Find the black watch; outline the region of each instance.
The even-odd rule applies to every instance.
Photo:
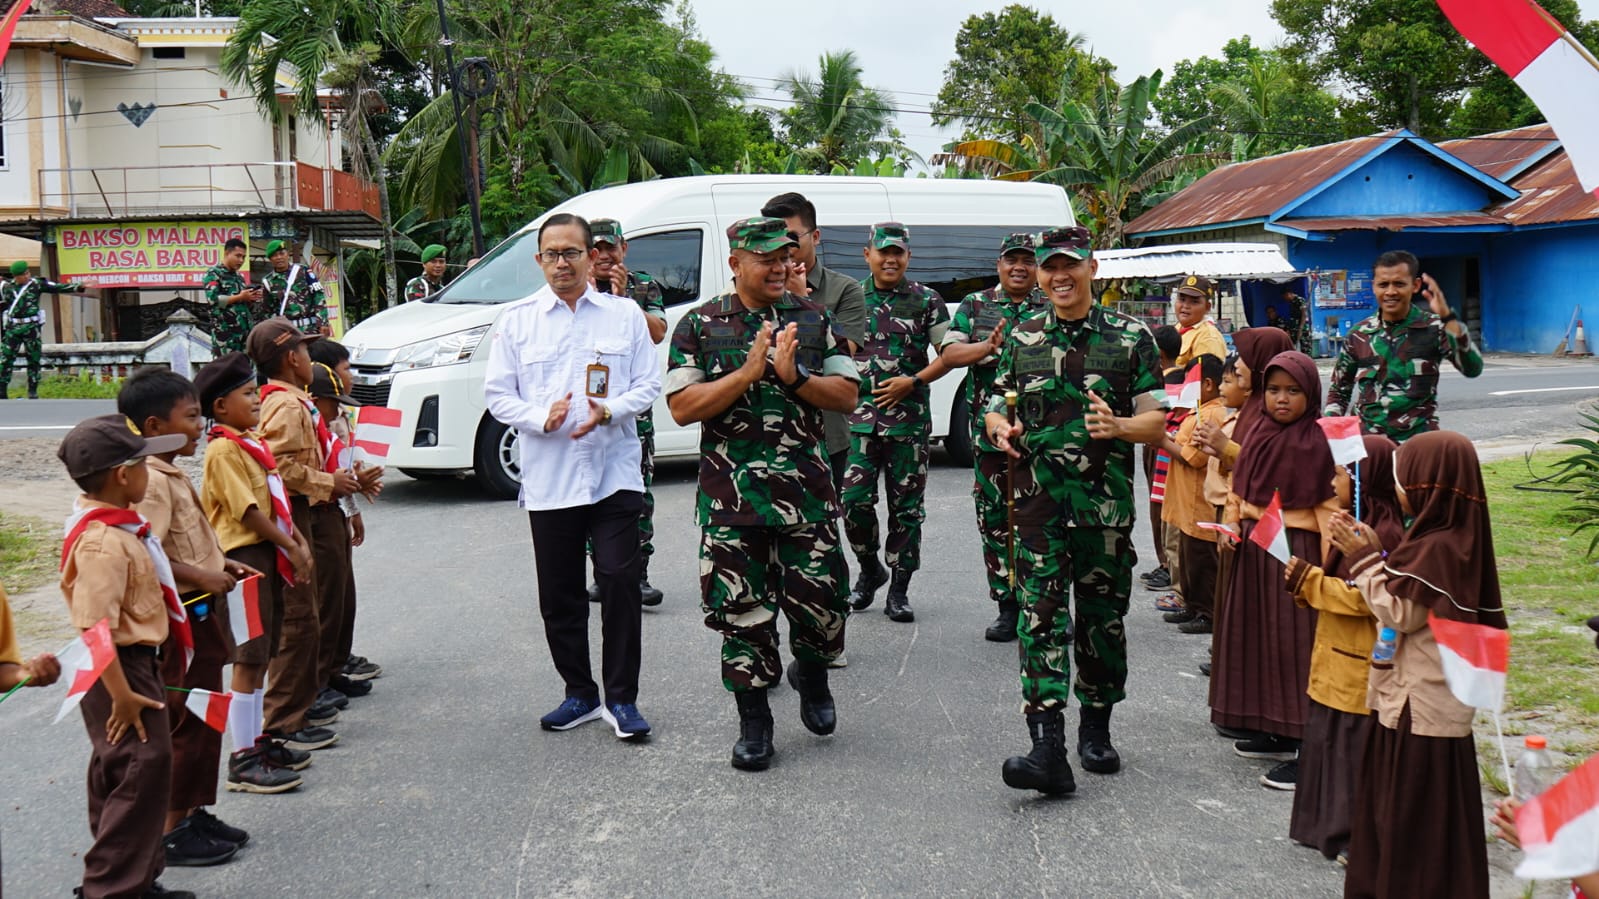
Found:
[[[1440,317],[1440,321],[1445,324],[1455,321],[1459,318],[1457,315],[1452,309]]]
[[[804,364],[796,364],[796,377],[794,381],[786,386],[789,390],[797,392],[811,378],[811,373]]]

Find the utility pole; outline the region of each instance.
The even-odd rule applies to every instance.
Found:
[[[473,160],[468,154],[468,144],[460,94],[460,81],[453,56],[453,42],[450,38],[444,0],[436,0],[442,38],[441,43],[445,51],[447,68],[450,75],[449,85],[455,113],[457,141],[467,188],[469,211],[473,232],[474,251],[472,256],[481,257],[485,252],[480,213],[480,189]]]

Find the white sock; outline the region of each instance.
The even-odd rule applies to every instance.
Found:
[[[254,732],[257,737],[264,733],[264,688],[256,691],[253,696],[253,722]]]
[[[237,752],[253,746],[257,731],[255,727],[255,716],[253,710],[253,693],[232,691],[228,715],[229,730],[231,735],[233,751]]]

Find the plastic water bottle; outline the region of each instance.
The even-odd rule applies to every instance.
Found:
[[[1542,735],[1529,735],[1524,740],[1525,749],[1517,761],[1514,770],[1514,794],[1516,799],[1525,802],[1542,793],[1558,779],[1558,772],[1547,751],[1547,739]]]
[[[1392,669],[1396,651],[1397,635],[1393,628],[1384,627],[1380,629],[1377,640],[1373,647],[1371,658],[1371,667],[1379,669]]]

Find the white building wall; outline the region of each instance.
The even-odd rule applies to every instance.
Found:
[[[37,215],[39,204],[38,189],[40,168],[63,168],[63,134],[66,127],[64,91],[57,59],[54,55],[30,49],[18,48],[7,54],[3,67],[3,92],[0,96],[0,128],[4,128],[5,146],[4,166],[0,170],[0,209]]]

